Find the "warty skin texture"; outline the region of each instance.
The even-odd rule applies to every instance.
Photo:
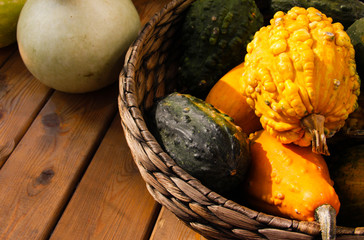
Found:
[[[330,137],[342,127],[349,114],[357,108],[357,98],[360,92],[360,84],[359,77],[356,71],[355,52],[350,40],[341,23],[332,23],[332,19],[314,8],[303,9],[305,8],[294,7],[285,14],[281,11],[276,13],[268,26],[261,28],[255,35],[253,40],[248,44],[245,59],[245,69],[242,76],[241,81],[248,104],[254,109],[256,114],[260,119],[263,128],[283,143],[294,143],[300,146],[308,146],[312,144],[314,152],[330,155],[326,145],[326,138]]]

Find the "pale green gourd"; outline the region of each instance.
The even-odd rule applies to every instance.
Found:
[[[28,0],[24,6],[20,15],[17,30],[17,36],[20,54],[28,70],[40,81],[46,85],[57,90],[73,93],[80,93],[94,91],[106,86],[117,80],[123,64],[124,55],[132,41],[136,39],[141,26],[139,15],[131,0],[94,0],[90,1],[72,0]]]

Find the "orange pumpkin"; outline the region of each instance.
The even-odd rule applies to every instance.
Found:
[[[263,130],[250,135],[251,147],[250,147],[252,160],[244,191],[247,196],[247,201],[253,207],[261,211],[272,214],[293,219],[309,221],[320,220],[321,228],[326,235],[335,235],[336,219],[336,215],[339,211],[340,205],[339,199],[333,187],[333,182],[330,177],[327,165],[323,157],[319,154],[313,153],[310,147],[302,147],[292,144],[283,144],[265,130]]]
[[[232,69],[227,73],[213,86],[205,100],[207,102],[211,104],[216,108],[225,113],[234,119],[234,123],[242,128],[243,131],[248,134],[256,131],[262,129],[259,119],[255,114],[253,109],[247,104],[246,99],[242,92],[242,88],[240,80],[244,67],[244,63],[240,64]]]

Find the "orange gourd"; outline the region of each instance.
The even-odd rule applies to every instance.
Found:
[[[322,154],[329,155],[329,151],[326,142],[326,138],[330,137],[342,127],[349,114],[357,108],[357,97],[360,92],[360,80],[356,71],[355,52],[350,40],[341,23],[332,23],[332,18],[328,17],[323,13],[314,8],[307,8],[294,7],[286,13],[278,11],[271,20],[269,25],[261,28],[255,35],[253,40],[248,44],[244,62],[245,66],[242,79],[243,91],[250,106],[255,109],[255,113],[259,116],[262,126],[273,136],[283,143],[294,143],[300,146],[307,146],[312,145],[312,151]]]
[[[245,133],[249,134],[258,130],[262,129],[259,119],[255,114],[253,109],[247,104],[246,99],[242,92],[242,87],[240,81],[241,76],[243,71],[244,64],[242,63],[232,69],[227,73],[213,86],[205,100],[207,102],[211,104],[216,108],[225,113],[234,119],[234,123],[240,127]]]
[[[316,154],[308,147],[302,147],[292,144],[283,144],[269,134],[266,130],[262,130],[250,135],[251,145],[250,147],[252,159],[251,166],[244,189],[247,196],[246,201],[253,207],[267,213],[298,220],[315,221],[315,214],[328,221],[321,222],[331,223],[327,226],[321,226],[322,230],[327,229],[326,234],[335,235],[334,231],[336,220],[336,215],[339,211],[340,203],[338,196],[333,187],[333,182],[330,177],[328,168],[324,159],[320,154]]]

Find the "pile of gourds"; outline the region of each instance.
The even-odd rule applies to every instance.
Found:
[[[354,206],[364,213],[364,208],[360,202],[364,192],[364,181],[358,172],[364,170],[362,135],[357,138],[356,145],[343,149],[341,156],[336,150],[331,153],[331,139],[335,139],[335,134],[343,137],[343,127],[348,125],[348,118],[355,115],[357,127],[359,121],[363,121],[363,110],[358,107],[360,91],[360,79],[356,70],[355,51],[350,38],[342,25],[315,8],[292,7],[288,12],[279,11],[274,14],[267,25],[261,27],[247,45],[245,58],[216,82],[204,100],[219,111],[231,117],[233,122],[247,137],[240,141],[247,141],[249,158],[244,160],[249,166],[245,179],[233,190],[241,193],[241,203],[249,206],[256,210],[284,217],[300,220],[311,221],[318,220],[321,224],[323,239],[335,239],[336,218],[342,204],[348,205],[357,201]],[[184,161],[183,153],[176,154],[174,146],[165,150],[188,167],[188,161]],[[203,110],[199,117],[183,115],[186,120],[208,115],[208,119],[214,119],[219,113]],[[198,138],[203,139],[207,135],[195,133],[188,138],[191,142]],[[356,187],[346,186],[351,180],[360,182]],[[364,224],[356,218],[356,223],[345,220],[344,224]],[[352,138],[344,134],[345,141],[353,145]],[[178,134],[164,133],[167,141],[171,135],[182,137]],[[355,155],[349,165],[347,159],[340,159],[343,155],[347,158]],[[354,169],[358,171],[353,174],[345,174]],[[347,212],[354,207],[344,207]],[[187,105],[179,109],[190,109]],[[336,172],[330,177],[333,168]],[[205,183],[209,186],[208,178]],[[217,124],[215,128],[222,128]],[[337,183],[342,186],[336,188]]]
[[[329,168],[323,155],[330,155],[326,140],[331,137],[343,127],[348,116],[358,108],[357,100],[360,93],[360,81],[356,69],[354,50],[349,37],[340,23],[332,23],[332,19],[316,9],[295,7],[286,13],[278,11],[268,25],[260,29],[247,47],[247,52],[244,63],[229,72],[216,84],[205,100],[230,115],[250,120],[241,126],[250,133],[255,131],[257,120],[252,121],[255,115],[259,117],[263,129],[250,135],[252,163],[244,188],[247,202],[255,208],[269,213],[294,219],[311,221],[326,217],[333,226],[340,206],[339,197],[334,188],[334,182],[330,177]],[[357,151],[361,158],[353,159],[363,166],[363,152],[359,145],[350,149]],[[322,234],[327,239],[332,239],[335,235],[333,231]],[[347,166],[345,170],[337,168],[337,172],[354,170]],[[345,184],[351,179],[343,179],[342,174],[340,184]],[[359,184],[354,190],[361,190],[363,197],[364,189]],[[355,194],[360,196],[360,192],[350,193],[346,190],[345,194]],[[228,86],[235,89],[234,95]],[[328,229],[332,226],[323,226],[322,229]],[[353,176],[358,181],[358,174]],[[364,179],[359,180],[363,185]],[[341,159],[344,163],[348,159]],[[347,189],[347,185],[340,188]],[[237,102],[243,102],[240,106]],[[360,197],[356,197],[358,203]]]

